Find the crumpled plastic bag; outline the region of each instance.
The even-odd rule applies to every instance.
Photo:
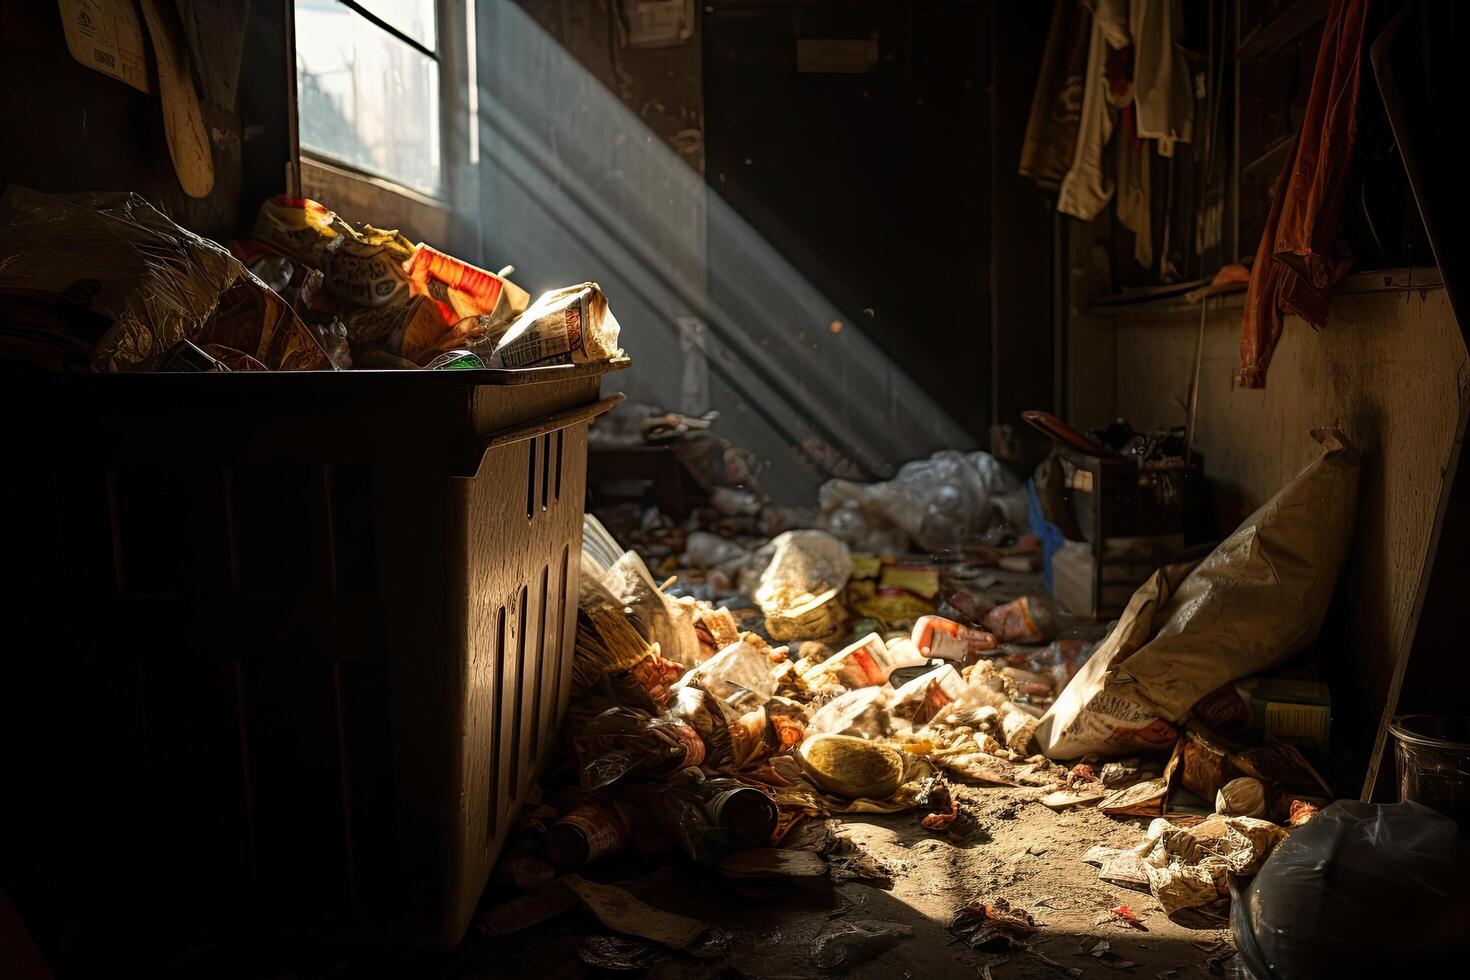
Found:
[[[761,576],[753,598],[767,616],[786,616],[842,589],[852,574],[852,560],[848,547],[832,535],[820,530],[786,531],[771,541],[772,557]]]
[[[769,655],[766,650],[752,643],[741,640],[724,648],[712,657],[690,670],[676,687],[697,684],[720,698],[728,699],[746,691],[752,692],[763,703],[774,695],[778,686]]]
[[[762,706],[746,710],[726,702],[693,680],[681,684],[674,693],[673,702],[663,716],[684,722],[698,734],[705,745],[705,764],[716,769],[727,767],[742,769],[758,758],[766,749],[764,738],[767,726],[767,716]]]
[[[907,462],[889,482],[862,484],[844,480],[830,480],[818,491],[823,526],[859,550],[881,552],[905,551],[910,540],[924,550],[937,553],[958,550],[988,527],[998,514],[1018,528],[1027,527],[1027,501],[1024,485],[989,454],[981,452],[967,454],[945,449],[927,459]]]
[[[1343,800],[1326,807],[1280,845],[1248,884],[1234,888],[1230,928],[1239,957],[1257,980],[1305,980],[1357,976],[1444,977],[1464,971],[1466,922],[1470,920],[1466,883],[1470,878],[1470,838],[1459,832],[1454,820],[1414,802],[1372,805]]]
[[[712,568],[746,559],[750,553],[734,542],[715,534],[704,531],[692,531],[687,535],[684,552],[679,557],[680,564],[686,567],[700,569]]]
[[[1155,573],[1133,596],[1118,623],[1044,716],[1036,733],[1045,755],[1069,760],[1093,753],[1115,756],[1171,746],[1179,736],[1175,726],[1199,699],[1229,682],[1279,664],[1304,648],[1315,637],[1325,616],[1350,539],[1356,503],[1359,471],[1358,452],[1339,431],[1328,429],[1312,432],[1324,448],[1321,456],[1270,499],[1197,566],[1171,565]]]
[[[625,552],[602,576],[602,582],[610,592],[624,603],[631,618],[642,625],[644,634],[650,643],[656,643],[662,656],[691,668],[700,658],[700,642],[694,626],[692,609],[658,590],[643,560],[634,551]]]
[[[332,364],[316,339],[282,298],[268,288],[224,247],[181,228],[137,194],[111,192],[53,196],[12,185],[0,199],[0,360],[22,362],[52,370],[144,371],[153,369],[169,350],[185,338],[201,345],[216,344],[252,356],[272,370],[332,370]]]

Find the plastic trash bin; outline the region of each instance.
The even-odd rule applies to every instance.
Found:
[[[1395,753],[1401,798],[1425,805],[1455,819],[1463,831],[1470,832],[1470,717],[1416,714],[1397,717],[1389,727],[1395,741]]]
[[[407,945],[448,947],[459,941],[515,816],[550,752],[569,697],[589,422],[622,397],[600,398],[602,377],[614,365],[491,371],[8,377],[0,395],[0,580],[11,642],[0,657],[0,703],[7,718],[4,863],[7,888],[128,944],[203,930],[257,926]]]

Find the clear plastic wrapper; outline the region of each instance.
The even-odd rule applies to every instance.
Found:
[[[12,185],[0,199],[0,360],[51,370],[149,371],[185,338],[205,348],[214,343],[255,358],[271,370],[329,370],[333,367],[317,340],[280,296],[273,292],[224,247],[181,228],[136,194],[99,192],[55,197]]]
[[[989,454],[943,450],[926,459],[907,462],[891,481],[863,485],[843,480],[828,480],[818,493],[823,526],[859,550],[891,553],[907,551],[910,542],[927,551],[938,553],[957,551],[977,539],[998,515],[1019,528],[1027,525],[1027,505],[1024,486]]]
[[[851,691],[839,695],[816,710],[807,725],[807,734],[840,734],[868,738],[878,738],[893,734],[892,721],[886,709],[892,689],[885,686],[874,686]]]
[[[761,576],[754,598],[766,616],[788,615],[822,597],[840,591],[846,584],[852,572],[852,559],[847,546],[830,534],[815,529],[784,532],[771,542],[772,557]]]
[[[743,640],[725,647],[717,654],[691,670],[680,682],[680,687],[695,683],[719,697],[727,699],[744,691],[752,692],[763,703],[775,694],[778,683],[773,673],[770,656],[765,648]]]
[[[763,706],[735,705],[723,700],[696,683],[686,683],[677,690],[664,716],[687,724],[698,734],[705,746],[704,764],[713,768],[743,768],[760,757],[767,750],[766,739],[768,720]]]
[[[902,720],[912,727],[921,727],[940,715],[944,709],[964,696],[969,688],[957,670],[951,664],[944,664],[911,680],[895,690],[889,700],[888,709],[892,717]]]
[[[674,599],[659,591],[643,560],[634,551],[625,552],[602,576],[602,582],[612,594],[623,602],[629,615],[649,642],[657,644],[661,655],[686,667],[693,666],[699,659],[700,647],[691,612]]]
[[[591,791],[634,777],[664,774],[703,763],[705,746],[693,728],[678,719],[654,717],[637,708],[613,707],[593,718],[572,740],[579,764],[579,777],[583,790]]]

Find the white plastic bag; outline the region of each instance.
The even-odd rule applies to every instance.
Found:
[[[772,558],[762,574],[753,598],[767,616],[790,615],[793,611],[810,605],[822,596],[839,591],[845,586],[852,573],[852,560],[847,546],[830,534],[819,530],[799,530],[782,533],[771,542]]]
[[[828,480],[818,493],[823,526],[844,539],[850,546],[867,551],[903,551],[910,540],[924,550],[939,553],[957,550],[989,527],[999,512],[1016,527],[1026,526],[1025,487],[988,453],[978,452],[967,454],[945,449],[926,459],[907,462],[891,481],[863,485],[843,480]]]

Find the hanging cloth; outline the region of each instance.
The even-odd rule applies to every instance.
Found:
[[[1078,132],[1072,164],[1060,187],[1057,209],[1087,221],[1093,219],[1113,196],[1113,181],[1103,172],[1103,150],[1111,135],[1114,124],[1114,106],[1126,106],[1132,99],[1131,86],[1124,85],[1117,76],[1119,56],[1129,49],[1131,43],[1127,27],[1127,0],[1095,0]]]
[[[1055,0],[1053,16],[1044,52],[1040,76],[1034,95],[1020,159],[1019,172],[1047,190],[1057,190],[1072,165],[1078,133],[1092,24],[1091,10],[1079,0]]]
[[[1140,138],[1157,140],[1159,154],[1164,157],[1173,157],[1175,143],[1192,141],[1195,103],[1189,65],[1183,49],[1177,42],[1183,23],[1181,0],[1131,0],[1128,27],[1135,46],[1134,85],[1138,134]]]
[[[1295,314],[1318,329],[1326,325],[1330,290],[1348,271],[1352,260],[1341,253],[1337,240],[1342,205],[1355,139],[1364,29],[1368,0],[1334,0],[1327,17],[1301,129],[1273,194],[1273,200],[1251,274],[1242,321],[1241,362],[1236,381],[1243,387],[1264,388],[1266,371],[1281,333],[1283,314]]]

